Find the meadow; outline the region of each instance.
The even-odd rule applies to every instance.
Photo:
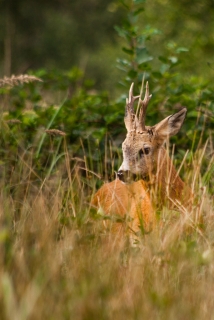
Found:
[[[91,145],[87,137],[80,139],[78,152],[69,146],[69,140],[64,131],[53,128],[53,117],[55,120],[61,106],[51,107],[52,113],[46,128],[35,123],[35,115],[29,112],[29,104],[21,109],[22,121],[12,118],[13,113],[3,112],[1,119],[1,168],[0,233],[0,319],[142,319],[148,317],[159,319],[213,319],[214,311],[214,244],[213,169],[213,148],[212,131],[205,141],[202,137],[206,128],[205,123],[195,148],[184,156],[180,162],[180,171],[183,178],[191,187],[194,194],[194,204],[191,212],[186,211],[180,203],[176,212],[166,208],[156,209],[156,227],[149,233],[141,233],[135,247],[131,246],[126,236],[112,234],[103,224],[106,218],[91,207],[90,202],[97,189],[107,177],[103,177],[103,172],[116,170],[115,166],[121,161],[121,148],[105,137],[103,152],[98,159],[93,155],[98,152],[98,146]],[[21,86],[20,93],[27,86],[27,92],[35,93],[36,88],[23,77],[6,83],[3,78],[2,83],[5,91],[2,91],[4,107],[17,95],[17,87]],[[28,126],[31,119],[35,126]],[[35,81],[35,78],[29,76],[29,81]],[[201,114],[199,110],[197,117],[199,122]],[[174,154],[177,170],[179,165]],[[117,161],[115,154],[119,154]]]

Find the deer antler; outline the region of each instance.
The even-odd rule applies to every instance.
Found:
[[[152,96],[153,95],[149,95],[149,85],[147,80],[146,84],[146,88],[145,95],[143,100],[140,100],[140,106],[141,106],[139,114],[139,125],[141,130],[144,131],[146,130],[145,126],[145,122],[146,110],[149,102]]]
[[[126,99],[125,118],[124,119],[127,130],[127,131],[131,131],[133,128],[133,124],[135,119],[134,102],[141,96],[135,96],[133,95],[133,91],[134,83],[132,83],[130,87],[129,93],[129,97],[130,98]]]
[[[134,83],[131,84],[129,92],[129,97],[126,101],[125,117],[124,119],[126,127],[128,132],[137,128],[137,130],[141,131],[145,131],[146,130],[145,125],[145,119],[146,111],[150,98],[151,100],[152,95],[149,95],[149,86],[147,81],[146,86],[146,90],[145,95],[143,100],[140,99],[140,108],[139,117],[138,119],[136,113],[135,115],[134,106],[134,102],[141,97],[139,96],[141,95],[135,96],[133,95],[133,91]]]

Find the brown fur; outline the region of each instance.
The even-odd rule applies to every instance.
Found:
[[[189,186],[185,184],[178,174],[174,166],[165,149],[162,147],[160,149],[158,157],[159,157],[157,168],[155,175],[151,176],[150,181],[150,194],[153,194],[154,197],[153,202],[155,204],[159,203],[160,208],[164,205],[170,208],[178,209],[180,203],[184,209],[189,210],[191,209],[193,197],[192,192]]]
[[[139,231],[139,226],[142,226],[146,232],[150,231],[152,229],[154,222],[154,211],[151,202],[148,188],[145,182],[142,180],[137,181],[130,184],[126,184],[122,182],[118,179],[117,179],[109,183],[104,184],[98,191],[95,195],[92,201],[92,205],[100,210],[105,214],[117,218],[117,216],[123,218],[120,223],[116,223],[110,224],[111,231],[116,232],[128,229],[135,233]]]

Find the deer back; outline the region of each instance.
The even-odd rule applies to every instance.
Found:
[[[112,218],[108,226],[114,232],[130,230],[128,231],[131,232],[137,233],[140,227],[144,229],[147,233],[151,230],[154,224],[154,211],[150,199],[149,191],[146,183],[142,180],[128,184],[124,183],[117,179],[109,183],[105,183],[98,191],[93,198],[92,202],[92,206],[99,208],[99,212],[112,217]],[[115,223],[118,219],[121,222]]]

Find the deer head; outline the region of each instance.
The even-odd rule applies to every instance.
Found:
[[[126,139],[124,141],[122,145],[123,155],[123,162],[119,169],[117,175],[119,179],[125,182],[131,181],[133,177],[137,176],[140,178],[144,178],[154,173],[157,167],[159,152],[167,138],[178,133],[182,125],[186,115],[187,109],[183,108],[178,112],[165,118],[165,119],[153,126],[145,126],[145,119],[147,106],[152,95],[149,94],[149,86],[147,81],[146,86],[145,96],[142,101],[139,96],[133,96],[133,89],[134,83],[132,83],[129,93],[129,97],[126,101],[125,116],[124,120],[127,131]],[[139,110],[134,111],[134,102],[139,98]]]

